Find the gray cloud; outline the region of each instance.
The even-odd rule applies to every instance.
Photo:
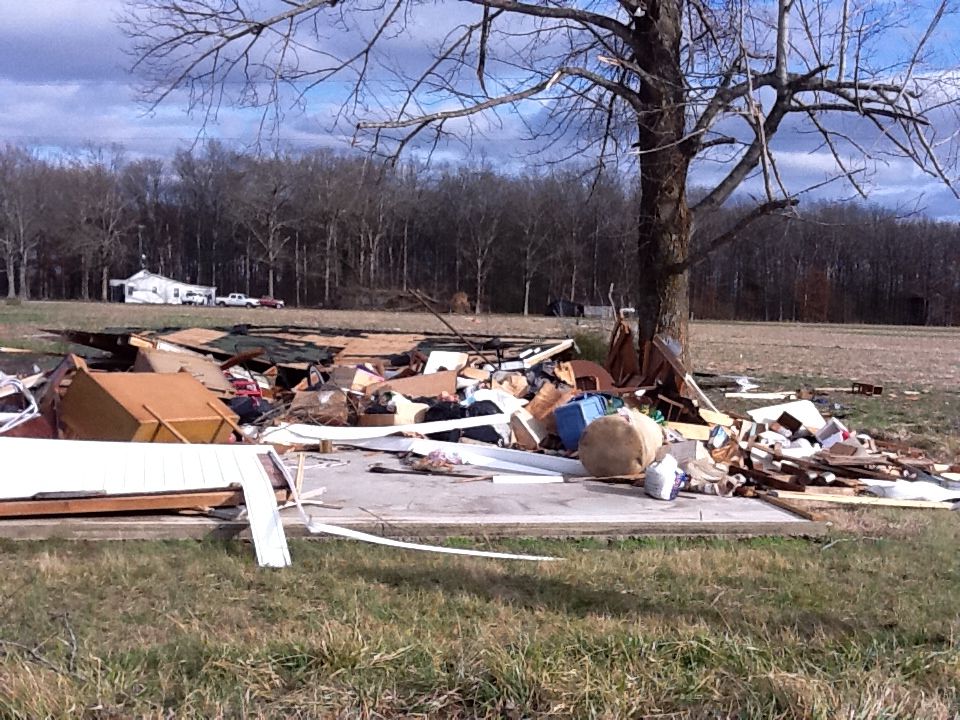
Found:
[[[136,102],[135,79],[128,71],[130,60],[123,52],[125,40],[115,21],[123,6],[122,0],[58,0],[54,2],[25,2],[4,10],[4,24],[0,25],[0,139],[48,147],[74,149],[88,143],[104,145],[116,142],[126,147],[131,155],[166,155],[195,141],[201,129],[200,118],[187,116],[182,93],[150,114]],[[445,161],[485,157],[502,168],[519,170],[531,164],[527,154],[536,156],[542,144],[525,142],[526,129],[518,116],[505,111],[497,117],[477,120],[481,132],[469,144],[454,140],[443,142],[435,159]],[[896,208],[917,199],[930,215],[953,218],[960,216],[960,203],[941,185],[903,161],[872,162],[868,167],[872,201]],[[342,83],[311,94],[304,112],[293,110],[285,115],[279,141],[293,148],[347,148],[354,130],[350,119],[337,123],[333,120],[346,86]],[[773,140],[780,168],[792,192],[823,181],[834,172],[833,160],[819,148],[820,138],[805,132],[798,117],[791,117]],[[438,7],[428,7],[429,15],[419,16],[406,35],[393,39],[387,54],[395,69],[421,67],[430,45],[438,41],[453,25],[473,19]],[[257,110],[223,109],[207,133],[244,147],[256,141],[261,115]],[[878,134],[860,119],[849,116],[836,118],[833,126],[866,143],[875,143]],[[723,176],[724,166],[700,161],[690,174],[694,185],[709,185]],[[850,186],[837,182],[808,195],[813,200],[851,196]],[[543,104],[527,103],[523,115],[534,124],[546,112]],[[740,195],[763,193],[762,179],[755,175],[741,188]],[[396,77],[384,72],[376,77],[387,94],[395,87]],[[341,51],[344,38],[333,32],[325,48]],[[743,136],[743,128],[734,124],[721,129]],[[395,99],[386,94],[377,100],[390,107]]]

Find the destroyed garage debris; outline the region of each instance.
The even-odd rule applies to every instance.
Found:
[[[408,463],[396,470],[374,462],[370,472],[446,475],[454,482],[488,481],[493,485],[558,483],[587,478],[644,487],[632,498],[641,503],[643,494],[668,503],[690,492],[722,497],[751,496],[796,509],[802,500],[945,507],[960,499],[960,468],[934,462],[918,451],[881,442],[851,428],[813,392],[763,393],[750,378],[706,376],[711,388],[739,387],[738,395],[759,401],[746,414],[724,413],[716,407],[681,361],[681,348],[661,336],[637,349],[630,324],[622,318],[613,326],[605,366],[578,357],[572,338],[478,337],[450,334],[371,332],[283,326],[56,332],[87,355],[67,354],[53,370],[0,376],[0,446],[11,482],[0,501],[0,517],[222,508],[245,505],[260,563],[280,567],[290,562],[277,505],[296,505],[307,531],[357,538],[356,533],[312,520],[302,508],[302,453],[296,476],[280,460],[280,454],[315,449],[330,453],[336,444],[404,455]],[[858,381],[847,391],[877,396],[881,387]],[[471,466],[491,475],[471,475]]]

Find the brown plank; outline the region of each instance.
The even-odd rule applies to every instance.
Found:
[[[784,491],[777,491],[777,497],[789,500],[795,500],[845,504],[881,506],[907,508],[919,508],[952,510],[953,506],[951,502],[943,502],[912,500],[903,500],[870,496],[853,496],[831,495],[813,492],[800,493]]]
[[[793,513],[809,521],[816,522],[820,520],[820,516],[784,499],[765,493],[759,493],[756,497],[767,503],[788,511]]]
[[[104,496],[68,498],[58,498],[0,501],[0,518],[59,515],[72,515],[186,509],[202,507],[230,507],[244,504],[244,498],[242,490],[225,490],[116,496]],[[288,489],[279,489],[274,492],[279,503],[286,502],[288,498]]]

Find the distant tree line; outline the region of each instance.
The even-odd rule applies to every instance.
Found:
[[[542,313],[550,300],[563,298],[586,304],[607,304],[611,283],[617,303],[627,306],[640,283],[650,282],[636,264],[637,187],[614,176],[596,176],[568,166],[520,173],[501,172],[491,164],[423,168],[413,163],[386,166],[374,159],[324,150],[262,158],[212,142],[195,150],[178,152],[171,160],[127,159],[116,147],[54,157],[19,145],[0,149],[0,293],[25,299],[109,299],[109,279],[128,276],[142,268],[189,282],[218,286],[218,291],[273,295],[299,306],[380,308],[400,305],[405,290],[417,288],[442,301],[464,291],[477,311]],[[694,317],[723,319],[936,324],[960,324],[960,242],[957,225],[919,218],[901,219],[888,211],[848,203],[808,205],[798,218],[770,217],[751,225],[736,242],[709,253],[694,240],[694,251],[705,258],[691,270],[691,306]],[[722,234],[744,211],[726,207],[703,221],[704,238]]]

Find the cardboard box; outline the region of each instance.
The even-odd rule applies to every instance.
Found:
[[[81,369],[75,375],[62,400],[60,417],[68,437],[76,439],[115,441],[160,442],[220,443],[228,441],[238,417],[196,379],[187,373],[160,374],[156,373],[91,373]]]
[[[428,397],[434,398],[446,393],[451,395],[456,393],[457,371],[444,371],[426,375],[418,375],[397,379],[389,380],[366,387],[365,392],[371,394],[385,390],[391,390],[401,394],[408,398]]]
[[[332,369],[329,382],[340,388],[347,390],[362,391],[369,386],[382,382],[383,378],[375,373],[362,367],[348,366],[337,366]]]
[[[296,391],[288,411],[290,415],[298,418],[324,424],[345,425],[349,424],[351,405],[344,390],[330,384],[327,384],[316,390],[300,390]]]

